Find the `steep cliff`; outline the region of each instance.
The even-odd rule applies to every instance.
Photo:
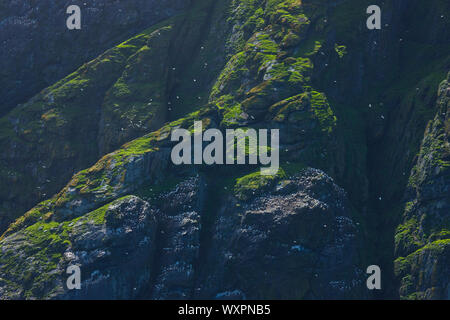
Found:
[[[400,295],[406,298],[431,299],[450,299],[450,271],[449,267],[450,259],[450,150],[450,81],[450,73],[446,81],[442,82],[439,88],[436,116],[428,125],[417,160],[410,177],[403,216],[403,222],[397,229],[395,237],[396,250],[395,271],[401,282]]]
[[[0,73],[0,117],[20,103],[23,103],[41,90],[59,80],[87,61],[93,58],[113,45],[125,40],[134,34],[160,21],[179,13],[190,4],[190,0],[170,0],[146,1],[142,0],[116,1],[101,0],[91,1],[29,1],[1,0],[0,5]],[[69,16],[65,10],[71,5],[78,5],[82,10],[81,30],[69,31],[66,26],[66,20]]]
[[[0,118],[0,233],[0,298],[301,298],[448,298],[448,187],[448,82],[439,85],[450,68],[450,4],[446,1],[383,1],[382,30],[367,30],[366,9],[373,1],[274,0],[228,1],[201,0],[189,4],[177,15],[161,22],[110,49]],[[256,166],[174,166],[170,160],[172,128],[193,129],[194,120],[201,120],[204,128],[279,128],[281,170],[272,177],[261,176]],[[83,280],[82,291],[67,291],[65,269],[70,263],[82,266]],[[373,263],[382,266],[382,291],[372,292],[365,287],[365,269]],[[163,15],[175,13],[184,1],[173,1]]]
[[[0,281],[0,293],[3,298],[57,298],[61,299],[94,298],[112,299],[149,298],[163,299],[212,298],[359,298],[365,295],[363,273],[358,266],[359,234],[345,193],[321,171],[309,169],[299,175],[281,179],[264,193],[243,202],[231,194],[213,211],[206,208],[210,200],[206,190],[211,187],[199,177],[191,177],[179,183],[171,190],[162,193],[156,198],[143,194],[121,198],[78,218],[57,222],[40,222],[6,237],[1,243],[0,270],[3,276]],[[79,265],[83,271],[82,290],[68,291],[63,280],[66,268],[74,264]]]
[[[73,73],[42,91],[26,103],[19,105],[1,119],[0,145],[2,149],[0,157],[0,231],[4,231],[9,223],[40,201],[48,198],[62,188],[73,174],[92,165],[103,155],[114,150],[124,143],[157,129],[171,118],[167,105],[176,99],[172,91],[188,68],[185,58],[197,54],[197,44],[209,35],[200,31],[210,19],[217,19],[217,23],[221,23],[221,10],[213,17],[209,17],[211,2],[204,2],[196,5],[188,12],[155,26],[107,51],[95,59],[85,64]],[[177,96],[187,100],[198,101],[199,93],[206,88],[215,76],[214,70],[223,66],[219,64],[208,68],[199,68],[195,76],[203,81],[194,88],[183,83]],[[220,51],[224,45],[212,47],[211,52]],[[214,32],[215,39],[220,36],[220,32]],[[176,52],[183,52],[182,57]],[[199,63],[203,58],[197,57]]]

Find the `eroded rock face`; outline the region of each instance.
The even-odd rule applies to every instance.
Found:
[[[60,223],[54,222],[39,223],[11,235],[1,241],[0,264],[0,293],[3,298],[34,298],[87,299],[98,298],[117,299],[150,298],[155,299],[222,298],[360,298],[365,296],[358,250],[359,232],[345,193],[322,171],[309,169],[296,176],[282,180],[262,194],[243,201],[227,193],[215,206],[208,206],[208,186],[201,177],[190,178],[178,184],[172,191],[161,194],[158,202],[146,201],[134,196],[125,197],[79,218]],[[82,290],[68,291],[65,285],[66,267],[71,264],[80,266],[82,273]],[[52,242],[48,249],[37,245]],[[52,265],[44,259],[49,254],[52,258]],[[21,270],[12,270],[16,264],[21,264]],[[36,239],[38,231],[44,232]]]
[[[74,73],[65,72],[62,79],[35,95],[0,118],[0,150],[0,234],[4,231],[10,223],[39,202],[50,197],[59,191],[75,173],[92,165],[104,155],[117,149],[125,143],[158,129],[171,118],[169,110],[175,110],[175,100],[178,104],[177,112],[184,112],[185,104],[181,101],[192,100],[200,104],[198,96],[210,86],[223,64],[219,61],[207,69],[204,65],[205,58],[197,54],[199,40],[209,47],[202,52],[220,52],[213,57],[222,62],[227,51],[222,50],[225,45],[222,35],[226,29],[216,32],[217,25],[223,24],[226,11],[218,10],[210,11],[211,1],[190,7],[181,14],[156,25],[154,20],[145,21],[145,26],[153,25],[147,29],[136,27],[140,33],[134,35],[134,27],[126,24],[122,26],[126,31],[117,30],[127,41],[112,47],[95,59],[84,64],[84,60],[77,65],[78,69]],[[150,17],[161,13],[161,19],[179,11],[170,9],[172,5],[178,8],[188,1],[144,1],[145,7],[155,5],[155,10]],[[200,80],[191,88],[191,79],[180,84],[180,79],[185,72],[191,72],[195,68],[193,77]],[[194,24],[189,23],[186,11],[201,14],[201,19]],[[211,26],[209,32],[214,35],[205,40],[205,25]],[[96,47],[88,44],[79,44],[77,50]],[[133,6],[133,2],[120,1],[113,4]],[[195,56],[195,60],[185,61],[191,55]],[[174,49],[181,52],[185,55],[174,54]],[[4,83],[13,84],[14,80],[10,79]],[[106,31],[113,32],[114,28],[110,26]],[[132,32],[134,37],[128,38],[128,32]],[[158,11],[159,5],[166,9]],[[215,25],[208,25],[209,21],[213,21]],[[75,49],[74,56],[80,56]],[[208,97],[203,94],[203,101]]]
[[[186,299],[192,296],[200,248],[200,234],[202,227],[201,218],[203,211],[205,184],[203,180],[198,177],[186,180],[177,185],[175,189],[162,196],[160,205],[161,209],[164,213],[161,217],[160,251],[157,257],[159,269],[156,273],[155,278],[155,282],[148,292],[153,299]]]
[[[2,275],[0,279],[0,296],[4,299],[25,299],[45,298],[68,299],[119,299],[136,297],[148,285],[156,247],[155,243],[158,226],[157,218],[158,212],[150,207],[148,203],[139,198],[130,196],[115,201],[81,218],[61,223],[39,224],[6,238],[1,246],[0,271]],[[65,275],[69,265],[78,265],[81,271],[81,290],[67,290]],[[17,267],[10,269],[12,260]]]
[[[450,174],[450,73],[445,81],[441,83],[438,94],[437,113],[434,119],[430,122],[424,137],[418,159],[410,177],[409,186],[403,219],[403,223],[398,227],[395,239],[396,243],[396,273],[400,281],[400,296],[404,298],[419,299],[450,299]]]
[[[449,6],[440,1],[424,7],[421,1],[387,1],[383,7],[383,31],[368,31],[362,18],[367,3],[358,0],[338,2],[285,0],[225,1],[201,0],[182,14],[144,31],[117,45],[0,118],[0,234],[0,297],[7,298],[247,298],[367,298],[359,255],[366,255],[383,269],[383,288],[398,292],[393,276],[393,234],[397,219],[396,209],[427,121],[434,116],[435,89],[448,67],[448,19],[442,19]],[[442,111],[429,126],[413,176],[403,223],[396,236],[397,274],[401,282],[400,295],[407,298],[441,298],[448,292],[448,196],[448,111]],[[187,169],[170,165],[170,132],[175,128],[191,129],[193,122],[201,120],[207,128],[280,128],[281,167],[279,174],[269,177],[233,170],[191,166]],[[71,259],[82,266],[84,291],[72,293],[65,290],[65,267]],[[353,212],[344,192],[327,175],[345,187],[365,226],[363,240]],[[114,16],[130,30],[139,18],[129,6],[125,15]],[[0,34],[8,19],[2,9],[6,2],[0,0]],[[447,108],[446,85],[442,85],[439,109]],[[123,218],[106,217],[111,205]],[[149,234],[139,227],[142,215],[145,219]],[[60,67],[53,66],[44,72],[56,75]],[[159,189],[157,198],[142,189]],[[112,232],[124,225],[131,233]],[[11,1],[7,4],[23,8],[28,5]],[[141,246],[143,239],[152,236],[152,243]],[[301,171],[306,166],[321,168],[325,173],[312,169]],[[175,189],[168,181],[174,177],[178,180]],[[382,291],[381,297],[399,297]],[[60,49],[49,46],[50,55]],[[120,19],[130,17],[131,25]],[[97,236],[111,243],[99,242]]]
[[[209,255],[206,260],[207,266],[199,296],[221,298],[238,297],[252,299],[331,299],[364,297],[366,293],[363,288],[362,273],[358,253],[358,243],[361,239],[357,226],[352,217],[353,213],[344,191],[333,183],[331,178],[318,169],[307,169],[301,175],[280,181],[263,195],[257,196],[246,202],[230,199],[220,210],[212,233],[213,239]]]
[[[75,224],[71,233],[73,239],[71,248],[64,253],[64,257],[68,264],[80,265],[84,276],[80,292],[76,290],[68,292],[60,298],[66,298],[73,299],[80,298],[84,299],[88,298],[116,299],[137,297],[140,292],[145,289],[149,282],[155,256],[158,225],[157,216],[158,212],[150,207],[148,203],[136,197],[128,197],[121,200],[116,201],[107,208],[104,217],[104,225],[92,229],[81,224]]]
[[[42,89],[50,85],[69,73],[74,71],[78,66],[99,54],[113,45],[125,40],[131,35],[180,12],[190,4],[191,0],[154,0],[110,1],[106,0],[84,1],[50,1],[28,2],[12,0],[14,1],[1,1],[0,6],[0,81],[3,84],[0,89],[0,115],[3,115],[18,104],[22,103]],[[71,5],[79,5],[82,13],[82,29],[78,31],[69,31],[66,26],[67,17],[66,10]]]

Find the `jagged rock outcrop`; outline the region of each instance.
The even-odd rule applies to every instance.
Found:
[[[407,200],[403,216],[403,222],[397,229],[395,238],[397,258],[395,262],[396,274],[400,281],[400,296],[404,298],[417,299],[450,299],[450,166],[450,72],[446,81],[442,82],[439,88],[436,116],[428,125],[415,166],[410,177],[409,188],[406,196]]]
[[[359,253],[360,233],[353,217],[354,213],[344,191],[333,183],[332,179],[319,170],[308,169],[295,176],[277,179],[258,196],[254,195],[244,201],[239,199],[238,193],[225,192],[215,206],[208,206],[208,193],[216,191],[217,185],[211,187],[199,176],[182,181],[171,190],[145,199],[135,196],[126,196],[78,218],[61,221],[39,222],[8,236],[0,241],[0,296],[4,299],[33,298],[80,299],[123,299],[144,298],[167,299],[207,298],[363,298],[366,294]],[[81,290],[68,290],[66,286],[66,268],[70,265],[78,265],[82,273]]]
[[[333,180],[321,171],[314,169],[307,169],[299,175],[276,180],[260,195],[251,195],[247,201],[241,201],[235,197],[226,200],[224,205],[218,209],[217,217],[212,230],[212,242],[209,246],[209,251],[204,258],[206,262],[198,281],[198,297],[262,299],[350,299],[368,297],[359,251],[360,229],[354,219],[355,214],[344,191],[334,184]]]
[[[117,298],[134,298],[148,283],[156,246],[155,242],[158,228],[156,217],[158,212],[151,209],[148,203],[136,197],[126,197],[115,201],[86,215],[81,218],[61,223],[38,223],[8,238],[1,246],[0,295],[3,299],[70,298],[94,299]],[[82,285],[81,290],[67,291],[65,276],[68,265],[79,265],[82,271]],[[22,266],[19,268],[7,269],[17,263]]]
[[[155,280],[148,289],[146,298],[161,299],[184,299],[191,298],[194,291],[195,277],[197,271],[200,248],[202,239],[200,235],[203,227],[202,222],[202,217],[208,214],[205,210],[206,192],[206,185],[204,179],[197,176],[181,182],[172,190],[166,193],[160,195],[157,202],[160,209],[164,213],[161,217],[161,233],[159,246],[160,250],[157,254],[157,270],[155,270]]]

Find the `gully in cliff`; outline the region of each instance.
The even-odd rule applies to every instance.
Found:
[[[258,164],[258,159],[260,164],[269,167],[261,167],[261,175],[273,175],[277,173],[279,168],[279,129],[271,129],[270,132],[271,141],[269,148],[268,143],[268,129],[260,129],[258,132],[254,129],[226,129],[225,145],[223,135],[221,131],[217,129],[209,129],[204,132],[201,120],[194,123],[193,144],[194,155],[193,160],[193,164],[222,165],[246,164],[246,154],[248,154],[248,164]],[[192,135],[189,130],[177,128],[172,131],[171,141],[179,141],[179,143],[173,147],[171,155],[172,162],[176,165],[187,164],[192,164]],[[210,142],[204,149],[203,142]],[[224,154],[224,147],[227,149]]]

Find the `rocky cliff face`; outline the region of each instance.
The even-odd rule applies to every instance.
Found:
[[[386,1],[383,5],[383,28],[379,31],[367,31],[365,10],[371,1],[284,0],[220,1],[201,0],[190,3],[180,1],[149,3],[166,9],[154,10],[155,20],[142,25],[140,15],[123,15],[134,18],[127,27],[109,30],[104,45],[143,26],[141,31],[68,75],[69,63],[59,70],[67,76],[11,110],[0,119],[0,268],[0,298],[151,298],[155,299],[220,298],[448,298],[447,217],[448,82],[439,85],[450,68],[448,2],[435,0],[425,6],[419,1]],[[179,127],[191,130],[195,121],[202,121],[204,128],[280,128],[280,170],[275,176],[261,176],[254,166],[218,167],[172,165],[170,131]],[[370,292],[365,285],[365,269],[374,263],[382,266],[382,291]],[[80,291],[67,291],[65,270],[70,263],[81,266],[83,283]],[[176,13],[184,6],[179,14],[154,25],[156,20]]]
[[[155,198],[144,196],[126,196],[73,220],[67,219],[62,222],[39,222],[1,240],[1,270],[0,293],[3,298],[114,299],[147,298],[164,299],[211,298],[310,298],[360,298],[365,296],[364,281],[358,253],[360,242],[359,228],[353,219],[354,212],[343,190],[321,171],[308,168],[297,175],[278,179],[259,196],[251,196],[245,201],[239,200],[240,191],[223,199],[214,211],[208,210],[208,184],[200,177],[191,177]],[[79,265],[83,273],[82,290],[68,291],[64,281],[67,265]]]
[[[421,145],[421,149],[409,180],[409,186],[406,198],[405,210],[403,214],[403,222],[397,229],[395,237],[397,259],[395,263],[396,273],[400,280],[400,293],[402,297],[425,299],[450,299],[450,241],[449,237],[450,217],[450,146],[449,142],[450,128],[450,78],[447,76],[447,80],[440,84],[435,118],[430,122]]]
[[[0,79],[2,85],[0,89],[0,115],[3,115],[19,103],[24,103],[36,93],[59,80],[77,68],[82,64],[98,55],[115,44],[125,40],[130,36],[160,21],[179,13],[190,4],[190,0],[126,1],[111,1],[105,0],[87,1],[43,1],[35,2],[11,0],[1,0],[0,5]],[[67,17],[66,10],[71,5],[78,5],[82,10],[82,29],[75,31],[69,31],[66,26]]]
[[[42,91],[27,102],[18,106],[2,118],[0,144],[3,151],[0,156],[1,167],[0,174],[0,230],[4,230],[10,222],[42,200],[46,199],[60,190],[75,173],[92,165],[103,155],[116,149],[122,144],[159,128],[171,117],[167,104],[175,104],[177,100],[198,101],[199,92],[215,77],[214,69],[222,67],[220,63],[208,68],[203,66],[196,69],[200,73],[192,76],[203,82],[191,89],[191,78],[189,84],[177,85],[186,70],[185,56],[172,53],[175,46],[186,55],[195,54],[198,42],[209,36],[201,31],[208,19],[216,19],[217,26],[222,22],[221,17],[224,13],[220,11],[214,16],[209,17],[210,3],[201,3],[185,14],[150,28],[104,53],[97,58],[85,64],[73,73]],[[221,50],[223,45],[211,47],[209,55]],[[215,34],[209,41],[220,38],[221,32],[210,31]],[[175,85],[180,90],[176,94],[172,92]],[[198,63],[205,58],[197,57]]]

